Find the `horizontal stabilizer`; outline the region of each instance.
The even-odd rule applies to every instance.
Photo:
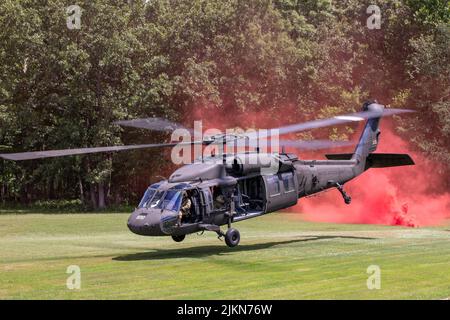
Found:
[[[328,160],[350,160],[352,158],[353,154],[347,153],[349,154],[329,154],[325,155]]]
[[[411,157],[407,154],[391,154],[373,153],[368,156],[366,164],[367,168],[378,168],[391,167],[402,166],[413,165],[415,164]]]
[[[392,154],[376,153],[372,153],[368,155],[366,162],[366,169],[371,168],[380,168],[402,166],[413,165],[415,164],[411,157],[407,154]],[[329,154],[325,157],[329,160],[350,160],[354,154],[347,153],[349,154]]]

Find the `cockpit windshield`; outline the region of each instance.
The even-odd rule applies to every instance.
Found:
[[[140,208],[147,207],[149,203],[150,199],[151,201],[156,192],[158,187],[161,185],[157,184],[153,184],[147,189],[141,201],[138,206],[138,208]]]
[[[161,208],[162,201],[165,191],[159,190],[157,190],[151,201],[148,202],[146,206],[148,208]]]
[[[148,188],[139,204],[139,208],[152,208],[170,210],[175,212],[179,212],[183,198],[183,190],[190,185],[186,184],[179,184],[168,190],[158,190],[161,184],[154,184]]]
[[[146,207],[147,208],[153,208],[169,210],[173,211],[178,212],[180,208],[182,200],[182,192],[177,190],[170,190],[166,191],[158,190],[153,190],[149,189],[146,193],[153,193],[149,200],[143,201],[146,199],[141,200],[140,208]],[[147,196],[144,194],[144,198]]]

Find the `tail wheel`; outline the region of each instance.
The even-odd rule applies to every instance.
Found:
[[[233,228],[229,228],[231,229],[228,229],[225,235],[225,241],[228,247],[234,247],[238,245],[240,241],[240,234],[238,230]]]
[[[176,242],[181,242],[185,239],[185,235],[179,235],[177,236],[172,236],[172,239]]]

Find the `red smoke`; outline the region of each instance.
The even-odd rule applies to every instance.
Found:
[[[299,204],[289,211],[303,212],[306,220],[322,222],[343,223],[352,223],[398,225],[413,227],[435,225],[442,223],[445,219],[450,217],[450,194],[444,189],[443,182],[444,177],[439,174],[439,165],[428,160],[420,154],[410,150],[407,143],[400,138],[387,126],[381,125],[380,143],[377,152],[396,153],[407,153],[411,155],[417,165],[413,166],[375,169],[370,169],[345,185],[345,189],[352,197],[352,204],[346,205],[343,201],[338,191],[334,189],[310,198],[299,199]]]
[[[336,223],[352,223],[398,225],[413,227],[435,225],[442,223],[446,218],[450,218],[450,193],[445,189],[444,182],[445,177],[439,173],[440,165],[429,160],[418,152],[414,152],[409,148],[408,143],[395,134],[391,128],[390,119],[382,119],[381,124],[381,130],[380,143],[376,152],[395,153],[407,153],[411,155],[417,165],[402,167],[374,169],[370,169],[357,178],[345,184],[345,190],[352,198],[352,202],[349,206],[345,204],[339,192],[335,188],[308,198],[301,198],[298,205],[288,210],[292,212],[301,212],[304,219],[312,221]],[[216,128],[223,130],[239,126],[243,128],[271,128],[295,122],[301,122],[295,112],[295,108],[283,109],[282,114],[278,112],[228,113],[223,110],[221,112],[214,108],[196,108],[192,109],[187,120],[191,122],[197,119],[203,119],[203,129]],[[306,155],[300,151],[299,158],[323,158],[325,151]],[[363,128],[356,131],[354,138],[358,139]],[[341,152],[336,150],[328,150],[328,153]],[[294,152],[298,150],[289,150]]]

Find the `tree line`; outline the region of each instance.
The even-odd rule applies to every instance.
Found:
[[[265,111],[278,117],[287,106],[296,120],[305,120],[357,110],[366,99],[378,96],[381,103],[419,110],[416,115],[397,121],[398,131],[421,151],[445,164],[443,175],[448,178],[450,166],[450,106],[449,98],[450,60],[449,1],[378,0],[379,16],[367,10],[371,3],[360,0],[132,0],[79,1],[53,0],[3,0],[0,5],[0,153],[159,142],[168,138],[166,134],[119,128],[111,123],[117,120],[158,116],[181,122],[186,121],[196,108],[203,108],[224,116]],[[3,159],[0,163],[0,197],[3,202],[31,203],[39,199],[78,199],[87,208],[103,208],[109,205],[135,203],[149,183],[169,173],[171,168],[166,152],[159,149],[112,154],[103,154],[14,163]],[[80,28],[69,28],[67,7],[76,4],[81,9]],[[348,127],[325,132],[332,138],[345,139],[352,132]],[[380,28],[368,28],[369,19],[381,20]]]

